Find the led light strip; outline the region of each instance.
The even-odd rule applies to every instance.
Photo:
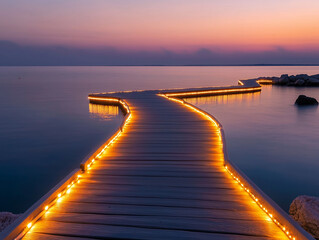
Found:
[[[165,93],[166,96],[171,97],[173,96],[178,97],[194,95],[198,95],[207,94],[207,95],[211,94],[215,94],[226,93],[224,94],[231,93],[239,93],[253,91],[260,91],[261,89],[261,87],[252,87],[248,88],[243,88],[225,89],[214,90],[200,91],[185,92],[177,93]]]
[[[257,83],[263,84],[268,83],[268,84],[272,84],[275,82],[273,80],[265,79],[261,79],[257,80]]]
[[[15,238],[13,239],[17,240],[21,239],[34,225],[49,209],[57,203],[61,202],[62,201],[62,197],[66,194],[69,194],[72,188],[75,184],[80,182],[81,175],[79,174],[78,174],[76,179],[71,182],[67,187],[58,194],[57,193],[56,198],[47,205],[44,207],[43,211],[36,216],[32,221],[28,223],[25,229]]]
[[[238,177],[235,176],[229,169],[227,165],[224,166],[226,170],[232,177],[241,187],[244,191],[246,191],[257,205],[263,210],[278,227],[287,235],[287,237],[293,240],[296,240],[296,238],[291,235],[291,234],[285,226],[280,223],[270,211],[264,206],[262,204],[259,200],[252,192],[252,191],[243,184]]]
[[[32,221],[28,223],[26,227],[14,240],[18,240],[22,238],[36,223],[46,212],[57,203],[61,202],[62,201],[62,197],[66,195],[66,194],[70,194],[71,190],[76,184],[80,182],[81,176],[86,173],[84,171],[82,174],[78,174],[75,180],[73,181],[65,188],[59,193],[57,194],[55,199],[50,202],[49,204],[44,207],[43,211],[38,214]],[[128,106],[123,100],[108,98],[103,99],[101,98],[89,97],[89,99],[96,100],[112,102],[116,102],[120,103],[123,108],[126,109],[128,115],[120,128],[116,134],[110,139],[109,138],[108,142],[100,152],[87,164],[86,165],[86,169],[90,169],[92,164],[97,160],[112,143],[114,143],[124,130],[126,126],[129,122],[132,117],[132,114]]]
[[[274,82],[273,80],[267,79],[261,79],[257,80],[253,80],[257,83],[260,84],[273,84]],[[244,85],[246,85],[241,81],[254,81],[252,80],[239,80],[238,83],[243,86]]]
[[[224,168],[225,168],[227,173],[229,173],[234,180],[241,186],[244,191],[246,191],[253,200],[270,218],[284,233],[288,238],[293,240],[297,240],[289,231],[288,229],[275,218],[274,214],[269,211],[252,192],[252,191],[243,184],[238,177],[237,177],[230,171],[228,166],[225,163]],[[222,140],[222,136],[221,125],[209,114],[192,105],[192,104],[187,103],[183,100],[167,96],[168,95],[162,94],[157,94],[172,101],[174,101],[180,103],[189,108],[199,113],[207,119],[211,121],[218,129],[218,134],[222,144],[222,148],[224,149],[223,141]]]
[[[96,97],[89,96],[88,99],[91,100],[103,101],[110,102],[119,102],[122,100],[120,100],[116,98],[110,98]],[[124,101],[120,102],[122,103]]]

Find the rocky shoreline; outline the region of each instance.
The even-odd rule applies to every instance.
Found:
[[[21,215],[19,214],[15,214],[8,212],[0,212],[0,232],[2,231],[9,225],[14,221]]]
[[[294,75],[293,75],[284,74],[279,77],[261,77],[256,80],[272,80],[272,84],[274,85],[289,86],[301,87],[306,86],[319,86],[319,74],[313,75],[302,74]]]

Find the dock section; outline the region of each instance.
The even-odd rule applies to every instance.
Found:
[[[184,96],[211,95],[213,90],[223,89],[204,89],[127,92],[89,95],[90,103],[119,105],[126,115],[123,124],[113,137],[81,164],[81,173],[77,175],[75,180],[61,190],[53,204],[47,205],[36,220],[30,220],[30,225],[24,226],[26,215],[8,230],[4,239],[10,239],[20,229],[25,228],[19,238],[36,240],[41,239],[156,239],[229,239],[235,240],[288,239],[313,239],[266,196],[235,166],[229,161],[225,147],[225,139],[220,123],[210,115],[185,102]],[[248,86],[247,92],[260,91],[260,86],[256,81]],[[234,87],[242,93],[245,86]]]

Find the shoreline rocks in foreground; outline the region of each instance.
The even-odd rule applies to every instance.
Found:
[[[19,214],[15,214],[8,212],[0,212],[0,232],[2,231],[13,222],[21,215]]]
[[[302,227],[316,238],[319,238],[319,197],[305,196],[304,194],[303,196],[299,196],[293,200],[293,201],[290,206],[289,213],[295,221],[297,221]]]
[[[272,80],[274,85],[291,86],[301,87],[304,86],[319,86],[319,74],[313,75],[302,74],[294,75],[293,75],[284,74],[279,77],[261,77],[257,79],[263,79]]]

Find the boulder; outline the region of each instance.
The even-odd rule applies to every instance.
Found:
[[[309,79],[309,76],[306,74],[299,74],[295,76],[297,80],[298,79],[307,80]]]
[[[291,75],[290,77],[289,75],[289,79],[291,82],[295,82],[297,79],[297,77],[293,75]]]
[[[295,221],[297,221],[302,227],[316,238],[319,238],[319,197],[305,196],[299,196],[295,199],[294,199],[290,206],[289,213]]]
[[[289,79],[288,75],[282,75],[279,79],[279,84],[284,85],[288,83],[289,83],[290,80]]]
[[[0,212],[0,232],[2,231],[9,225],[17,218],[20,216],[18,214],[14,214],[9,212]]]
[[[298,79],[295,83],[296,86],[303,86],[305,83],[305,81],[301,79]]]
[[[315,74],[317,75],[311,75],[310,78],[315,78],[319,79],[319,74]]]
[[[276,77],[272,77],[272,80],[274,84],[278,84],[279,83],[279,79],[281,78]]]
[[[299,96],[295,102],[296,105],[318,105],[318,101],[314,98],[305,96],[306,95],[299,95]]]
[[[289,86],[296,86],[295,82],[290,82],[285,85]]]
[[[319,85],[319,79],[318,78],[310,77],[307,82],[309,85]]]

